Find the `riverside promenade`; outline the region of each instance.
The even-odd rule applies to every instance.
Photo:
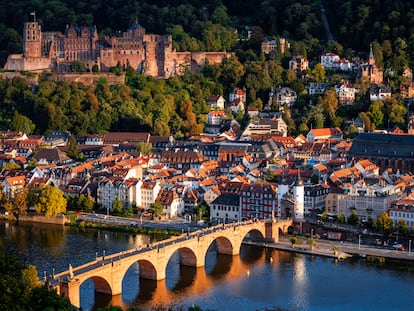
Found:
[[[322,240],[320,238],[312,248],[306,244],[306,238],[302,238],[303,243],[299,243],[292,247],[289,236],[280,236],[278,243],[247,242],[247,244],[257,245],[284,251],[307,254],[328,257],[336,259],[345,259],[351,257],[361,257],[363,258],[368,257],[383,258],[391,260],[395,260],[408,261],[414,264],[414,254],[410,251],[400,251],[388,248],[362,245],[355,243],[346,242],[342,243],[338,241]],[[336,247],[336,252],[333,251],[334,247]]]

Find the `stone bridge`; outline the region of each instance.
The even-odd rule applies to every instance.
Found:
[[[49,283],[57,289],[59,294],[66,296],[75,307],[80,307],[80,287],[87,279],[92,279],[95,287],[95,292],[114,296],[122,294],[122,281],[129,268],[138,262],[140,278],[155,280],[162,280],[166,278],[166,268],[171,257],[178,251],[180,256],[180,264],[186,266],[201,267],[205,265],[205,259],[208,249],[215,243],[218,254],[238,255],[243,241],[246,237],[253,240],[260,240],[272,242],[278,242],[280,233],[287,233],[289,227],[293,225],[291,220],[284,221],[274,221],[246,222],[215,226],[178,236],[149,245],[143,248],[128,250],[118,253],[100,257],[93,261],[77,267],[69,267],[69,270],[54,275]]]

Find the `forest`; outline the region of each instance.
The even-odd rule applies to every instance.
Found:
[[[324,71],[318,63],[322,52],[333,52],[350,59],[366,59],[372,42],[377,65],[384,69],[393,69],[386,78],[395,94],[404,78],[400,75],[412,65],[414,49],[414,4],[409,2],[369,0],[328,1],[304,0],[299,1],[277,0],[229,1],[225,0],[149,1],[73,1],[43,0],[17,1],[5,0],[0,3],[0,64],[3,64],[8,54],[22,52],[22,26],[34,11],[44,31],[63,31],[66,25],[96,25],[100,35],[116,35],[119,30],[124,30],[137,21],[150,33],[171,33],[176,50],[233,51],[235,56],[218,65],[208,65],[198,74],[187,72],[184,76],[161,80],[139,75],[130,68],[126,68],[126,85],[110,86],[103,78],[93,87],[72,83],[57,83],[42,78],[38,87],[29,89],[24,79],[0,80],[0,127],[41,134],[57,129],[69,131],[74,134],[101,133],[108,131],[149,131],[157,135],[173,135],[179,139],[202,132],[208,110],[206,99],[211,95],[228,95],[235,87],[246,88],[249,106],[261,108],[269,101],[269,89],[289,85],[298,95],[298,100],[292,109],[284,107],[284,118],[288,125],[290,134],[306,133],[311,127],[338,126],[345,128],[347,121],[360,115],[364,119],[367,130],[396,126],[405,127],[407,108],[399,97],[371,103],[368,98],[369,84],[363,80],[353,80],[360,90],[356,105],[340,106],[330,90],[318,99],[307,96],[305,85],[309,82],[327,82],[332,85],[341,81],[342,75]],[[260,44],[264,38],[286,37],[292,45],[283,55],[279,50],[267,57],[260,53]],[[287,69],[289,58],[300,53],[309,59],[311,68],[302,77]],[[328,40],[321,19],[321,6],[325,9],[334,40]],[[242,113],[235,117],[243,125],[248,120]],[[271,109],[277,111],[281,108],[271,103]]]

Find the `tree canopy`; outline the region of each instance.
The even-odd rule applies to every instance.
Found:
[[[47,185],[43,185],[39,192],[39,195],[37,201],[34,205],[37,213],[45,213],[45,216],[54,216],[60,213],[66,213],[66,208],[67,202],[64,196],[62,191],[58,188],[53,186]]]
[[[2,248],[0,248],[0,292],[1,310],[31,311],[52,310],[75,310],[67,299],[63,298],[57,294],[55,290],[50,290],[47,286],[42,284],[39,280],[37,271],[35,267],[31,265],[27,266],[21,264],[14,255],[6,254]]]

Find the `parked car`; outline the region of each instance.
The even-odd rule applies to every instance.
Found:
[[[400,251],[404,251],[405,249],[403,245],[401,244],[394,244],[393,247],[394,249]]]

